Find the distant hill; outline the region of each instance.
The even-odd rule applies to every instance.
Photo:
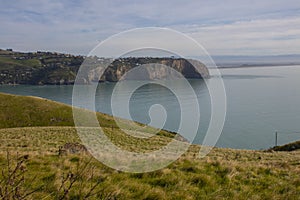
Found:
[[[83,56],[75,56],[67,54],[54,53],[50,52],[34,52],[24,53],[4,50],[0,50],[0,84],[72,84],[74,81],[79,67],[83,61]]]
[[[300,55],[294,54],[296,55],[279,55],[259,56],[212,56],[216,64],[220,67],[241,67],[262,66],[271,66],[296,65],[300,65]]]
[[[0,50],[0,84],[17,84],[46,85],[59,85],[74,84],[77,73],[83,61],[89,70],[80,78],[82,84],[88,84],[91,82],[99,80],[100,73],[104,74],[100,77],[100,81],[114,82],[119,80],[124,74],[133,68],[140,65],[153,63],[158,64],[163,64],[169,66],[178,71],[187,78],[209,78],[209,73],[205,65],[198,61],[194,60],[188,60],[180,58],[171,58],[135,57],[120,58],[113,61],[108,58],[100,58],[93,56],[90,57],[78,56],[53,52],[31,52],[27,53],[15,52],[10,49],[6,50]],[[155,70],[148,70],[142,78],[157,79],[166,77],[168,74],[156,66]],[[105,64],[110,66],[103,72]],[[196,71],[193,65],[201,72]]]

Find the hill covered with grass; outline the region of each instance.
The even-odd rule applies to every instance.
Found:
[[[64,84],[73,84],[78,70],[84,58],[81,56],[76,56],[68,54],[64,54],[53,52],[26,52],[28,53],[21,52],[17,52],[10,50],[0,50],[0,84]]]
[[[0,128],[22,127],[45,126],[74,126],[72,115],[72,108],[64,104],[45,99],[40,98],[36,97],[29,97],[0,93],[0,106],[1,110],[0,115]]]
[[[142,78],[156,79],[168,77],[172,74],[170,73],[166,73],[164,69],[161,68],[161,64],[166,65],[176,70],[187,78],[201,79],[202,78],[209,78],[209,72],[205,65],[199,61],[195,60],[188,60],[183,58],[165,57],[133,57],[119,58],[114,60],[110,58],[101,58],[94,56],[78,56],[54,52],[15,52],[10,49],[6,50],[0,50],[0,84],[20,84],[43,85],[59,85],[74,84],[78,70],[83,62],[86,70],[86,72],[81,74],[79,81],[83,84],[88,84],[92,82],[103,81],[115,82],[120,80],[123,75],[135,67],[146,64],[156,65],[144,72]],[[152,72],[154,68],[156,72]]]
[[[82,146],[72,122],[72,107],[63,104],[39,98],[0,94],[0,170],[0,199],[7,199],[244,199],[300,199],[300,151],[282,152],[226,149],[214,148],[208,156],[201,158],[197,156],[200,146],[192,145],[186,153],[175,162],[163,169],[154,172],[137,174],[122,172],[109,168],[93,158]],[[165,131],[148,140],[131,137],[125,134],[113,123],[113,119],[109,116],[99,113],[98,118],[109,138],[117,145],[131,151],[141,150],[146,152],[156,150],[169,142],[173,134]],[[130,121],[124,121],[130,130]],[[60,153],[65,149],[65,153]]]

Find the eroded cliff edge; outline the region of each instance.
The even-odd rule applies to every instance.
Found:
[[[180,74],[189,79],[201,79],[210,77],[209,72],[207,68],[204,64],[199,61],[195,60],[189,60],[181,58],[164,58],[142,57],[129,57],[125,58],[121,58],[117,59],[112,62],[102,60],[102,62],[97,66],[94,65],[82,78],[82,82],[97,82],[98,80],[102,81],[115,82],[123,79],[125,74],[129,72],[134,68],[139,67],[143,67],[143,69],[138,71],[127,77],[132,80],[150,80],[161,79],[176,78]],[[163,66],[170,67],[180,73],[177,74],[175,73]],[[92,63],[95,63],[91,61],[87,61],[84,65],[88,66]]]
[[[148,67],[146,71],[144,71],[142,76],[133,77],[130,79],[148,79],[146,80],[163,79],[169,77],[171,72],[160,66],[164,65],[176,70],[186,78],[191,79],[196,79],[209,78],[210,76],[207,67],[199,61],[195,60],[187,60],[182,58],[166,57],[168,58],[156,57],[133,57],[119,58],[114,60],[109,58],[101,58],[94,56],[87,57],[83,56],[77,56],[52,52],[32,52],[28,53],[16,52],[9,50],[0,50],[0,84],[20,84],[43,85],[59,85],[74,84],[78,71],[82,63],[84,64],[86,68],[79,78],[79,83],[86,84],[99,81],[115,82],[120,80],[124,75],[135,67],[147,65]]]

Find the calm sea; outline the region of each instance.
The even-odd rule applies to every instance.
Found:
[[[279,67],[265,67],[225,69],[220,69],[225,86],[227,97],[227,116],[222,134],[218,141],[217,146],[221,147],[251,149],[265,149],[274,146],[275,136],[275,132],[278,131],[278,144],[282,144],[298,140],[300,140],[300,66],[283,66]],[[129,108],[132,119],[144,123],[150,123],[149,111],[150,107],[155,104],[160,104],[165,108],[167,115],[167,119],[164,128],[173,131],[177,131],[179,126],[180,120],[192,120],[190,119],[180,119],[180,107],[176,96],[168,89],[158,85],[150,84],[141,87],[134,92],[130,99]],[[21,85],[13,86],[1,85],[0,92],[24,95],[39,96],[68,104],[72,104],[72,92],[73,86],[33,86]],[[199,128],[198,133],[193,143],[201,144],[207,129],[211,114],[210,111],[210,97],[205,82],[201,80],[189,80],[190,83],[195,92],[199,102],[201,119],[199,123]],[[101,112],[111,114],[111,95],[116,83],[102,83],[98,85],[96,96],[96,109]],[[174,82],[178,91],[184,93],[186,90],[185,86]],[[122,106],[122,100],[127,94],[119,94],[118,101]],[[194,108],[187,105],[187,109],[193,112]],[[186,96],[187,99],[194,98],[191,96]],[[212,78],[221,78],[214,75]],[[88,90],[88,86],[84,86]]]

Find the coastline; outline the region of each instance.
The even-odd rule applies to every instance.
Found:
[[[300,66],[300,63],[296,63],[294,64],[252,64],[254,65],[249,64],[234,66],[230,66],[230,64],[227,65],[229,66],[222,66],[222,64],[217,65],[218,68],[221,69],[233,69],[237,68],[235,69],[250,68],[257,68],[274,67],[285,67]]]

